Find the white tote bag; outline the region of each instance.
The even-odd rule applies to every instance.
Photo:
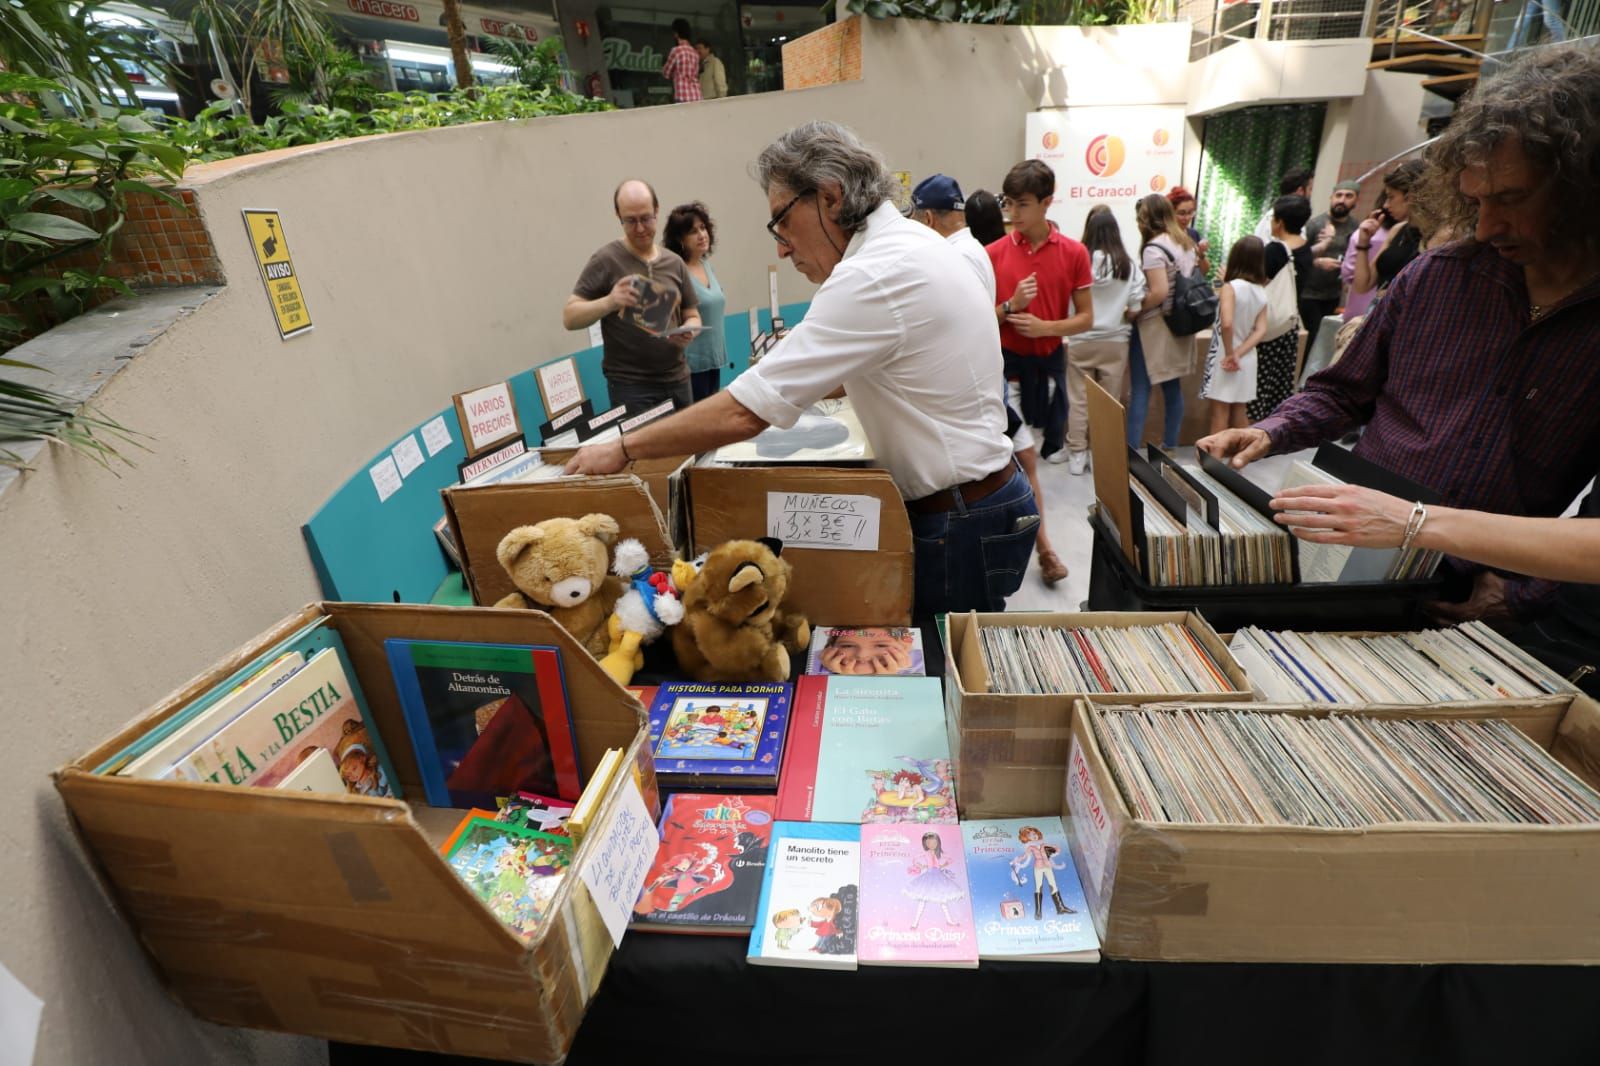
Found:
[[[1296,272],[1291,252],[1288,262],[1268,283],[1265,289],[1267,297],[1267,319],[1265,340],[1274,340],[1299,325]]]

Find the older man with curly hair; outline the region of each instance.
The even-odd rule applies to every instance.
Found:
[[[1339,363],[1308,380],[1305,389],[1256,425],[1206,436],[1199,447],[1240,467],[1267,454],[1305,448],[1365,425],[1356,454],[1438,492],[1446,506],[1515,515],[1558,516],[1596,474],[1600,448],[1600,215],[1593,210],[1594,189],[1600,188],[1600,48],[1576,42],[1521,57],[1481,84],[1431,149],[1418,195],[1432,219],[1461,238],[1418,257],[1397,276]],[[1436,605],[1442,618],[1527,618],[1541,613],[1555,590],[1551,583],[1500,575],[1451,560],[1457,603]]]

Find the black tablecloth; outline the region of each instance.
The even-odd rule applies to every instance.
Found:
[[[568,1059],[569,1066],[674,1063],[813,1063],[912,1066],[958,1063],[1051,1064],[1336,1064],[1350,1066],[1480,1063],[1507,1066],[1600,1064],[1600,967],[1287,965],[1104,962],[1094,965],[983,962],[977,971],[865,966],[854,973],[746,966],[744,939],[630,933],[615,956]],[[482,1061],[332,1044],[329,1066],[438,1066]]]

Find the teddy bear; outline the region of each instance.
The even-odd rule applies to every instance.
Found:
[[[810,642],[810,627],[803,616],[780,609],[792,569],[780,556],[781,542],[770,539],[727,541],[711,551],[683,593],[684,621],[673,629],[673,645],[680,667],[695,681],[736,683],[785,681],[790,675],[791,655],[803,651]]]
[[[610,647],[599,665],[621,686],[631,685],[634,673],[643,666],[642,646],[656,640],[667,628],[680,622],[684,616],[679,589],[668,572],[651,571],[648,551],[638,539],[628,538],[617,544],[613,557],[612,572],[627,584],[607,623]]]
[[[493,606],[544,609],[596,659],[606,654],[610,641],[606,623],[624,589],[621,580],[609,574],[610,548],[620,531],[617,521],[607,514],[591,513],[577,519],[561,517],[511,529],[497,546],[497,558],[518,589],[497,601]]]

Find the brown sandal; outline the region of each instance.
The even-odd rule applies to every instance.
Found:
[[[1068,577],[1068,568],[1053,550],[1038,552],[1038,558],[1042,580],[1049,586],[1053,587]]]

